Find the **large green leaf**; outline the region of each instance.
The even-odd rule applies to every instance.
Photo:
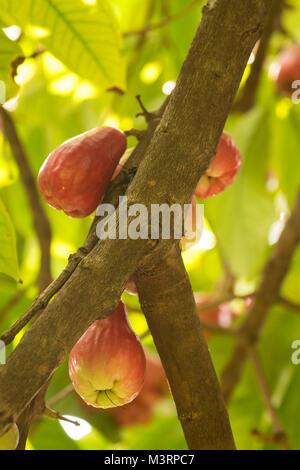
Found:
[[[239,121],[230,131],[237,142],[242,154],[243,161],[240,173],[234,184],[223,193],[208,200],[205,206],[205,213],[216,235],[218,243],[222,253],[225,257],[236,275],[248,277],[254,276],[262,266],[267,252],[269,229],[275,217],[272,199],[266,188],[266,176],[269,153],[269,140],[267,120],[267,116],[258,110],[254,110]]]
[[[6,36],[2,30],[0,30],[0,104],[3,103],[12,96],[17,93],[18,88],[12,77],[12,64],[17,57],[22,55],[22,51],[20,47],[16,42],[12,41]]]
[[[0,272],[12,277],[18,281],[18,267],[16,247],[16,238],[14,228],[12,222],[6,209],[2,201],[0,199]]]
[[[91,8],[79,0],[25,0],[21,2],[17,0],[1,0],[2,9],[0,15],[9,19],[25,29],[29,25],[45,29],[45,36],[40,39],[50,51],[73,71],[82,77],[92,81],[103,88],[114,87],[125,89],[124,65],[120,52],[121,45],[120,34],[114,14],[106,0],[101,0],[96,7]]]

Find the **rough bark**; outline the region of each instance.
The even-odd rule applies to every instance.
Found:
[[[145,157],[127,193],[129,205],[138,202],[149,207],[151,203],[188,203],[199,178],[214,156],[218,141],[231,106],[250,53],[261,32],[265,15],[270,4],[267,0],[216,0],[207,2],[200,26],[180,75],[177,85],[147,150]],[[2,433],[12,421],[16,421],[17,417],[36,395],[82,334],[96,318],[108,316],[114,311],[127,281],[145,255],[155,251],[156,246],[149,240],[127,240],[104,240],[96,245],[89,255],[81,261],[72,276],[24,336],[22,340],[0,371],[0,428]],[[173,241],[160,241],[158,245],[162,255],[170,250]],[[194,374],[198,374],[199,362],[193,361]],[[203,352],[204,344],[199,334],[199,348]],[[178,371],[178,378],[173,387],[179,386],[181,376]],[[180,346],[175,342],[174,350]],[[217,413],[212,419],[218,420]]]
[[[159,252],[144,261],[135,274],[135,279],[143,312],[144,312],[169,381],[178,414],[188,445],[190,449],[205,450],[212,449],[217,450],[234,449],[235,446],[224,401],[206,343],[196,307],[193,292],[177,246],[174,246],[164,259]]]

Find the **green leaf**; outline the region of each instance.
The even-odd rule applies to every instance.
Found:
[[[112,10],[106,0],[101,0],[97,7],[92,8],[78,0],[25,0],[20,3],[18,0],[3,0],[1,15],[16,23],[28,31],[28,25],[44,29],[44,35],[40,39],[48,49],[72,71],[104,88],[115,87],[123,90],[125,86],[124,64],[120,54],[121,38],[116,19]]]
[[[268,235],[271,225],[275,218],[275,212],[272,198],[266,189],[266,177],[269,152],[269,140],[267,116],[259,110],[255,110],[242,118],[236,126],[229,131],[235,139],[242,153],[242,166],[237,180],[221,194],[208,200],[205,205],[205,215],[208,219],[216,235],[221,252],[225,257],[235,275],[249,277],[255,276],[262,266],[267,254],[268,242]]]
[[[22,51],[19,45],[15,42],[10,40],[4,33],[0,28],[0,104],[3,104],[6,100],[10,98],[18,92],[18,88],[12,77],[12,64],[18,56],[22,56]]]
[[[18,273],[18,266],[16,246],[16,238],[15,234],[14,227],[7,211],[2,201],[0,199],[0,272],[5,274],[15,279],[15,280],[19,280]]]

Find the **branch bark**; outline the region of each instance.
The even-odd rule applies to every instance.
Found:
[[[300,190],[299,192],[294,207],[278,242],[271,257],[265,267],[262,279],[258,290],[256,294],[252,308],[250,309],[247,317],[241,326],[236,344],[231,356],[222,374],[222,384],[223,392],[226,402],[228,402],[240,379],[250,351],[254,348],[258,340],[268,315],[271,306],[277,302],[279,296],[282,283],[289,269],[292,258],[300,241]]]
[[[208,166],[215,153],[219,139],[252,48],[259,37],[263,26],[263,21],[269,5],[268,0],[247,0],[242,3],[238,0],[209,1],[204,11],[201,23],[173,93],[163,116],[145,152],[145,156],[127,192],[128,205],[138,202],[149,208],[152,203],[189,203],[196,185],[202,173]],[[155,251],[157,244],[150,240],[101,240],[79,264],[64,286],[27,332],[15,350],[9,357],[6,365],[0,369],[0,433],[6,432],[11,422],[15,421],[26,405],[30,403],[82,334],[96,318],[105,318],[114,311],[128,279],[134,272],[144,256]],[[173,245],[173,240],[160,240],[158,244],[161,254],[167,253]],[[182,374],[182,366],[178,364],[178,374]],[[222,28],[222,42],[218,34]],[[173,350],[180,346],[175,342]]]
[[[215,450],[234,449],[235,446],[227,412],[221,391],[208,350],[196,307],[193,292],[183,263],[179,251],[179,247],[175,245],[164,259],[158,251],[140,265],[134,276],[141,304],[169,381],[178,414],[189,448],[194,449]]]

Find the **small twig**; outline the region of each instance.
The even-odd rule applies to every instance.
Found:
[[[250,74],[241,93],[234,106],[234,110],[245,112],[249,111],[255,104],[256,93],[259,85],[261,74],[272,35],[275,29],[283,7],[284,1],[282,0],[274,0],[267,20],[262,38],[261,38],[254,62],[251,68]]]
[[[238,331],[236,328],[230,327],[223,327],[217,324],[212,323],[203,321],[200,319],[201,324],[204,329],[217,334],[229,336],[233,336],[237,335]]]
[[[86,255],[89,250],[88,249],[85,253],[82,246],[76,253],[77,254],[71,256],[68,264],[62,272],[35,300],[31,306],[17,321],[10,329],[6,331],[0,336],[0,340],[4,341],[6,345],[10,344],[18,333],[39,313],[46,307],[51,299],[60,289],[66,282],[70,277],[78,265],[81,261]]]
[[[295,303],[292,301],[283,297],[279,296],[278,299],[278,303],[282,305],[287,307],[288,309],[292,310],[296,313],[300,314],[300,304]]]
[[[136,137],[139,141],[147,135],[147,131],[133,128],[129,130],[124,132],[127,137],[132,136]]]
[[[74,388],[72,384],[70,384],[67,386],[59,392],[54,396],[48,400],[47,407],[50,408],[54,407],[55,405],[61,401],[67,396],[73,392],[74,392]]]
[[[146,121],[148,124],[152,122],[155,119],[159,118],[160,116],[161,115],[156,112],[149,112],[144,105],[141,99],[141,97],[140,95],[136,95],[136,98],[141,108],[142,112],[137,114],[136,113],[136,117],[140,117],[140,116],[144,117]]]
[[[44,411],[43,416],[44,416],[52,420],[58,420],[67,422],[72,424],[76,426],[80,426],[80,423],[77,421],[72,420],[63,416],[58,412],[53,410],[46,407]]]
[[[206,310],[215,308],[223,304],[223,303],[230,302],[237,299],[238,300],[243,300],[248,299],[252,297],[255,297],[256,293],[240,296],[234,295],[226,295],[215,300],[210,302],[206,302],[202,304],[197,306],[198,313]]]
[[[276,409],[273,404],[271,396],[263,368],[261,361],[258,354],[254,348],[249,353],[252,359],[256,374],[258,383],[264,403],[271,419],[273,432],[271,437],[274,443],[280,444],[285,450],[289,450],[290,446],[288,442],[287,437],[282,425]],[[261,436],[258,431],[255,430],[256,436]]]
[[[37,49],[37,50],[27,57],[22,55],[17,57],[12,63],[11,66],[12,70],[11,72],[11,76],[13,79],[17,76],[18,72],[18,67],[24,63],[26,59],[34,59],[38,57],[42,54],[46,52],[46,49],[42,48]]]
[[[156,23],[148,25],[141,29],[125,32],[123,33],[123,37],[139,36],[143,36],[150,31],[161,28],[167,25],[172,22],[173,22],[182,17],[189,11],[193,8],[194,8],[196,4],[200,2],[200,0],[193,0],[191,3],[180,10],[176,13],[172,15],[168,16],[164,18],[160,21]]]
[[[28,159],[22,144],[20,140],[13,120],[8,112],[4,108],[0,106],[0,125],[4,137],[9,143],[13,155],[19,169],[21,178],[24,186],[32,213],[34,228],[39,242],[41,253],[41,260],[38,284],[41,292],[52,282],[51,270],[51,258],[50,254],[51,236],[51,226],[47,215],[43,207],[37,187],[35,178],[30,167]]]
[[[290,448],[286,448],[285,446],[285,442],[286,436],[279,433],[277,434],[266,434],[262,433],[257,429],[253,429],[252,431],[252,435],[262,442],[267,445],[273,446],[275,445],[279,446],[283,448],[283,450],[291,450]]]

